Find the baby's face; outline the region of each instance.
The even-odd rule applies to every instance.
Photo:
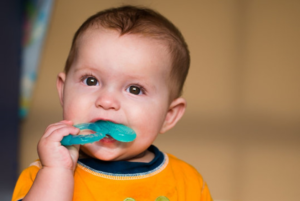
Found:
[[[61,72],[58,88],[63,88],[59,91],[63,108],[64,119],[71,120],[76,124],[106,120],[126,125],[131,128],[136,132],[137,136],[133,142],[127,143],[117,141],[111,138],[106,138],[97,142],[81,146],[81,149],[89,155],[102,160],[124,160],[129,159],[145,151],[153,142],[157,136],[162,130],[169,108],[169,93],[168,80],[171,67],[171,60],[166,46],[159,41],[131,34],[121,36],[115,31],[98,28],[87,30],[79,40],[76,59],[74,61],[66,77]]]

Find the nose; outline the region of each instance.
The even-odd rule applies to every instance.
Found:
[[[115,110],[119,110],[120,108],[120,102],[117,96],[117,95],[112,92],[106,91],[102,91],[97,98],[96,103],[95,103],[97,108],[102,108],[106,110],[111,110],[109,109]]]

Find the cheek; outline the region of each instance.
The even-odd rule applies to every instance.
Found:
[[[74,107],[68,102],[67,101],[65,105],[64,103],[63,113],[64,119],[71,120],[73,121],[75,119],[73,118],[77,116],[77,111],[73,109]]]
[[[135,116],[132,119],[134,125],[136,125],[139,130],[139,132],[149,135],[153,136],[159,133],[164,122],[165,117],[166,113],[165,112],[165,108],[161,108],[153,109],[153,107],[145,107],[142,109],[140,109],[135,112],[136,113],[130,113]]]
[[[88,111],[87,109],[88,104],[90,104],[88,99],[87,101],[86,98],[82,97],[75,97],[70,94],[70,96],[67,96],[68,98],[64,100],[63,114],[65,119],[72,120],[80,119],[83,114],[83,111]]]

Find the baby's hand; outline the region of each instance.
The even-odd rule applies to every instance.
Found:
[[[67,146],[69,147],[62,146],[60,142],[64,136],[71,134],[78,134],[80,130],[78,128],[74,127],[71,121],[64,120],[64,121],[49,125],[46,129],[43,135],[38,144],[38,154],[41,161],[43,167],[56,168],[60,168],[69,169],[73,171],[75,170],[77,159],[78,161],[79,149],[79,145]]]

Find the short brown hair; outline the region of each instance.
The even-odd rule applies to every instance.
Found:
[[[171,95],[172,98],[176,98],[181,95],[183,86],[190,66],[190,59],[188,47],[181,33],[168,19],[151,9],[131,6],[122,6],[122,7],[105,10],[97,13],[86,20],[80,27],[75,34],[72,43],[71,49],[65,65],[65,73],[69,73],[68,72],[76,55],[77,43],[78,39],[87,29],[93,25],[99,25],[104,28],[116,30],[120,32],[120,35],[129,34],[137,34],[142,35],[167,42],[172,61],[172,67],[170,75]]]

